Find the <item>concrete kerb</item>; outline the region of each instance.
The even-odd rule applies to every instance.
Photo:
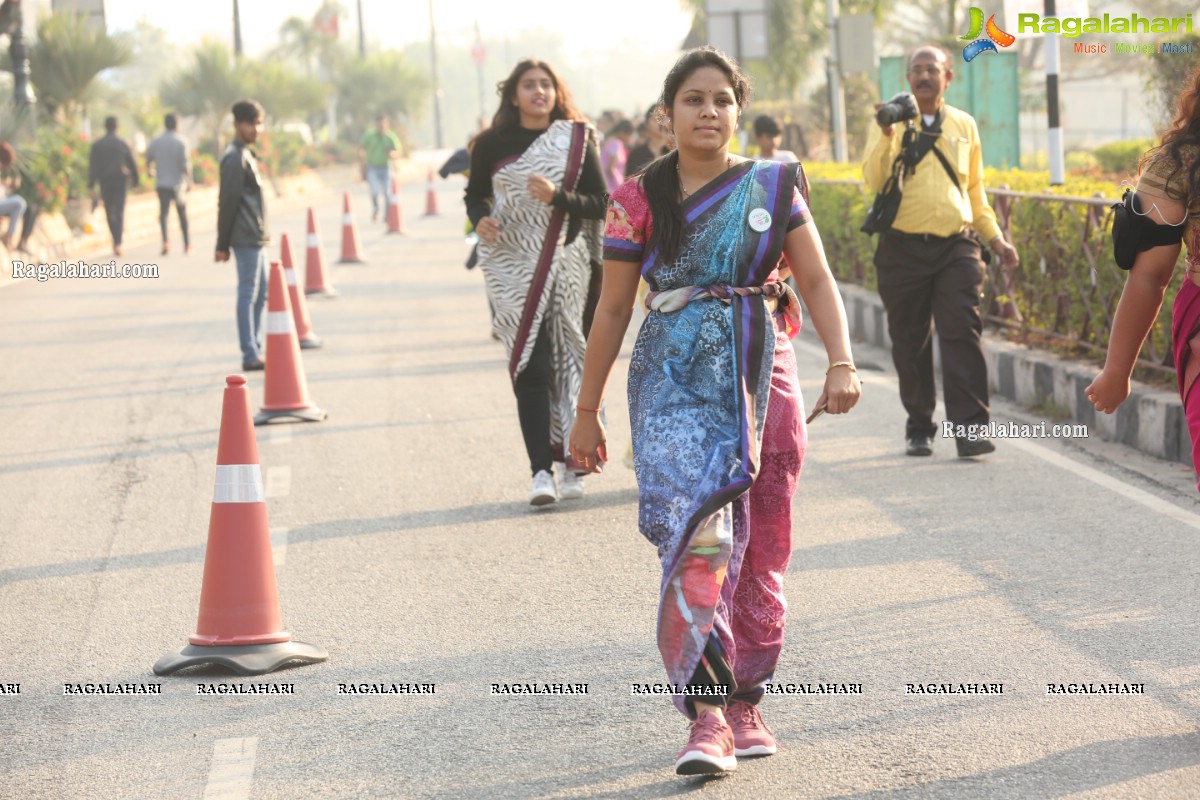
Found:
[[[1084,396],[1084,391],[1099,371],[1089,363],[1061,359],[1045,352],[1016,345],[984,332],[983,347],[993,394],[1056,417],[1055,421],[1081,423],[1104,440],[1118,442],[1160,459],[1187,464],[1192,464],[1190,436],[1178,394],[1134,383],[1130,398],[1112,415],[1098,414]],[[852,284],[839,283],[839,288],[846,306],[852,340],[889,350],[891,345],[882,304],[877,294]],[[935,369],[940,381],[940,352],[934,339]]]

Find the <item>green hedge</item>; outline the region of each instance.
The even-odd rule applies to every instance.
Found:
[[[985,185],[991,188],[1005,185],[1025,195],[1013,201],[1010,222],[1011,239],[1022,261],[1013,281],[1011,297],[1006,294],[998,278],[999,265],[993,264],[985,291],[985,312],[1001,316],[1001,307],[1011,300],[1023,317],[1022,330],[1028,333],[1049,333],[1098,348],[1106,348],[1112,319],[1127,275],[1113,262],[1107,205],[1089,212],[1089,205],[1030,197],[1036,195],[1091,197],[1099,194],[1114,203],[1118,198],[1117,186],[1111,182],[1085,178],[1072,179],[1060,187],[1048,187],[1048,174],[1013,171],[987,173]],[[872,195],[861,182],[846,182],[862,178],[857,165],[805,164],[811,181],[810,204],[834,276],[874,290],[876,285],[873,255],[877,240],[858,231]],[[1146,362],[1169,365],[1170,302],[1184,277],[1184,269],[1177,269],[1157,324],[1142,355]],[[1084,227],[1090,212],[1093,224]]]

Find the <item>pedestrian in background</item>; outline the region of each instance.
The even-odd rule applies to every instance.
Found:
[[[479,135],[471,151],[470,174],[465,196],[468,215],[480,239],[478,257],[494,313],[493,327],[508,353],[520,424],[533,477],[529,501],[536,507],[583,495],[582,470],[565,452],[568,434],[574,422],[585,343],[583,320],[594,258],[599,259],[601,226],[607,198],[592,129],[575,107],[567,87],[548,63],[532,59],[521,61],[499,88],[500,104],[490,128]],[[551,469],[558,470],[557,486]]]
[[[1183,243],[1187,244],[1186,275],[1173,302],[1172,341],[1177,382],[1191,438],[1194,468],[1200,477],[1200,392],[1195,388],[1200,372],[1200,239],[1200,69],[1195,70],[1178,98],[1176,114],[1160,143],[1143,157],[1134,199],[1135,211],[1145,215],[1126,235],[1150,222],[1157,226],[1156,233],[1169,233],[1168,238],[1180,237],[1170,244],[1155,245],[1145,240],[1132,265],[1115,313],[1104,368],[1084,392],[1097,411],[1111,414],[1129,397],[1132,371],[1141,348],[1157,318]]]
[[[264,111],[258,101],[246,99],[235,103],[232,108],[236,136],[221,158],[216,251],[216,262],[228,262],[232,251],[236,264],[238,281],[236,311],[236,320],[242,356],[242,369],[248,371],[263,369],[261,334],[264,308],[267,297],[268,280],[264,247],[270,243],[263,180],[252,147],[262,130]]]
[[[946,418],[956,426],[986,425],[990,419],[987,369],[981,346],[982,324],[980,298],[985,271],[980,236],[1008,269],[1016,269],[1019,254],[1004,238],[984,193],[981,140],[975,120],[966,112],[946,104],[942,96],[954,77],[949,57],[937,46],[922,46],[910,55],[907,76],[919,120],[908,119],[900,136],[894,124],[878,116],[869,130],[862,169],[867,188],[879,193],[898,161],[906,166],[902,198],[891,229],[880,234],[874,259],[879,293],[885,307],[902,404],[906,410],[906,455],[932,455],[936,393],[932,355],[932,329],[935,325],[941,352]],[[955,436],[958,457],[974,457],[995,451],[995,445],[985,437]]]
[[[607,189],[610,193],[615,190],[624,182],[628,155],[628,150],[633,134],[633,125],[628,119],[621,119],[606,134],[600,153],[601,167]]]
[[[164,116],[164,132],[150,142],[147,148],[145,157],[148,171],[154,174],[160,206],[160,221],[162,245],[161,254],[167,256],[169,249],[168,220],[171,204],[175,206],[179,220],[185,254],[190,254],[191,250],[186,209],[186,193],[191,185],[191,167],[188,141],[177,133],[177,118],[172,112]]]
[[[139,182],[138,168],[130,146],[116,135],[118,124],[116,116],[107,116],[104,123],[106,134],[95,142],[90,150],[88,188],[93,193],[95,185],[99,183],[100,195],[104,205],[107,223],[112,237],[114,254],[121,256],[125,206],[128,190],[131,185],[136,186]]]
[[[0,142],[0,218],[8,217],[7,227],[0,236],[0,241],[7,250],[13,246],[13,238],[26,212],[27,204],[25,198],[15,193],[21,184],[21,178],[15,167],[15,151],[8,142]]]
[[[659,118],[660,113],[656,105],[647,111],[643,125],[644,132],[641,140],[635,147],[630,150],[625,167],[626,178],[639,174],[649,163],[667,153],[672,147],[670,132],[662,123]]]
[[[792,151],[779,149],[782,139],[782,130],[777,122],[773,117],[766,115],[759,115],[754,122],[754,136],[759,149],[759,155],[755,157],[760,160],[767,160],[787,163],[800,161]]]
[[[400,156],[401,144],[399,138],[391,131],[388,117],[384,114],[379,114],[376,118],[376,127],[364,133],[360,143],[359,157],[365,171],[372,203],[372,222],[378,219],[381,207],[386,213],[392,178],[392,161]]]
[[[660,102],[676,137],[677,149],[619,188],[610,203],[605,234],[603,291],[588,344],[571,451],[583,466],[598,470],[607,457],[606,429],[596,414],[631,317],[639,274],[649,282],[648,309],[629,364],[629,405],[642,534],[658,548],[662,567],[657,635],[668,678],[690,695],[674,697],[677,708],[692,720],[688,744],[675,760],[678,774],[711,774],[735,770],[737,756],[773,755],[778,745],[756,707],[774,676],[782,646],[786,609],[781,583],[792,553],[792,504],[808,439],[790,336],[799,330],[799,303],[781,281],[786,253],[831,363],[815,408],[837,414],[851,410],[860,394],[843,305],[800,188],[805,185],[800,166],[732,157],[727,150],[751,94],[747,76],[723,53],[708,47],[685,52],[665,79]]]

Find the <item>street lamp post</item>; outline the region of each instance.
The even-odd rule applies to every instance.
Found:
[[[433,0],[429,0],[428,4],[430,24],[430,42],[431,68],[433,91],[433,104],[435,128],[435,144],[440,150],[443,146],[443,138],[441,104],[441,92],[438,74],[436,36],[435,32],[433,8]]]
[[[26,115],[29,126],[29,135],[31,139],[36,135],[36,124],[34,110],[36,98],[31,85],[27,46],[24,35],[24,25],[23,10],[20,0],[10,0],[7,5],[7,30],[10,41],[9,51],[13,77],[13,97],[18,115]]]
[[[240,59],[243,53],[243,49],[238,0],[233,0],[233,28],[234,50],[235,58]]]
[[[476,41],[472,49],[472,58],[476,64],[477,71],[479,98],[479,118],[481,125],[486,118],[487,109],[486,104],[486,91],[484,69],[484,64],[486,60],[486,49],[481,38],[477,19],[475,25]]]
[[[366,54],[363,16],[362,7],[362,0],[357,0],[358,35],[359,54],[361,58],[365,58]]]

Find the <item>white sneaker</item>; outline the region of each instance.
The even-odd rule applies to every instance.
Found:
[[[584,492],[583,476],[579,476],[567,468],[565,464],[556,464],[556,471],[558,475],[558,492],[560,499],[582,499]]]
[[[554,503],[558,500],[558,494],[553,477],[549,471],[541,470],[533,476],[530,498],[530,504],[534,506],[541,506]]]

